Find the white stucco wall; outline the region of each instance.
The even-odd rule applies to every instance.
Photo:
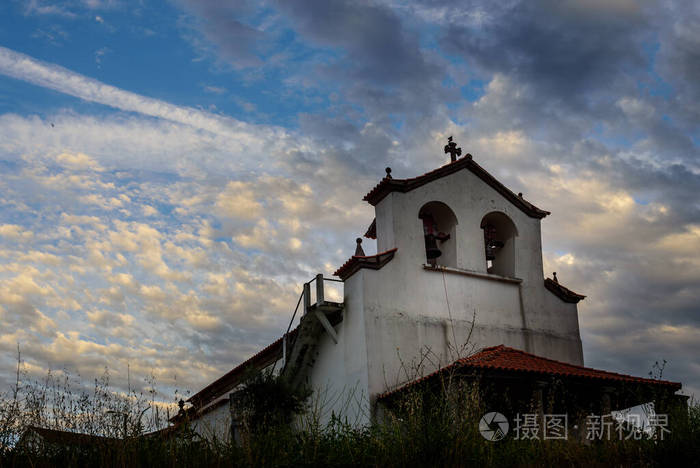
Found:
[[[379,252],[398,247],[395,258],[380,270],[360,270],[349,281],[362,276],[363,312],[365,317],[370,396],[377,394],[455,360],[472,326],[472,315],[477,315],[468,349],[504,344],[539,355],[576,364],[583,363],[576,304],[566,304],[543,287],[540,220],[528,216],[468,170],[462,170],[406,193],[392,192],[376,205],[377,247]],[[443,273],[424,269],[426,263],[422,222],[418,217],[419,208],[430,201],[439,201],[449,205],[458,221],[455,231],[457,249],[456,268],[482,274],[466,275],[450,272]],[[484,216],[495,211],[506,214],[515,224],[518,234],[514,241],[514,277],[522,281],[504,281],[494,275],[488,275],[481,222]],[[429,354],[422,369],[416,369],[415,364],[425,353]]]
[[[227,401],[213,410],[199,416],[191,421],[191,426],[193,430],[203,438],[210,440],[215,440],[227,442],[230,440],[231,422],[230,406],[228,403],[228,395],[216,400],[212,405],[216,404],[223,399]]]
[[[214,439],[227,442],[231,440],[231,414],[230,397],[232,393],[240,389],[243,383],[237,383],[232,387],[228,388],[198,411],[197,415],[193,416],[190,421],[191,426],[194,431],[202,437],[213,442]],[[281,358],[277,361],[272,360],[259,370],[262,372],[273,371],[274,374],[279,374],[283,365]]]
[[[543,281],[540,220],[528,216],[471,172],[462,170],[405,193],[391,192],[376,207],[377,252],[398,248],[394,258],[380,270],[362,269],[345,280],[343,321],[336,325],[337,344],[324,330],[317,344],[313,365],[309,368],[308,382],[316,392],[310,401],[311,411],[322,425],[334,415],[353,425],[369,424],[371,403],[377,395],[434,370],[483,347],[503,344],[542,356],[576,364],[583,364],[576,304],[567,304],[545,289]],[[458,223],[450,233],[456,250],[449,263],[451,270],[436,271],[426,267],[425,248],[422,222],[418,217],[419,209],[431,200],[445,203],[454,213]],[[484,216],[493,212],[504,213],[514,224],[518,235],[512,240],[514,276],[510,279],[488,273],[481,222]],[[203,436],[229,440],[230,415],[227,403],[194,421],[195,430]]]
[[[534,331],[532,353],[575,364],[584,365],[579,325],[577,304],[566,303],[545,289],[543,294],[544,306],[539,311],[528,316],[530,328]]]
[[[358,426],[366,425],[370,419],[368,387],[367,354],[363,308],[363,284],[360,277],[356,275],[346,281],[344,287],[344,304],[343,321],[335,326],[338,339],[337,345],[326,332],[322,333],[317,349],[317,356],[309,376],[309,382],[315,392],[311,400],[312,412],[319,416],[321,424],[326,424],[333,414],[350,424]]]

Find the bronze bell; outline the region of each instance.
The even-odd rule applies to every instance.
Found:
[[[489,242],[491,243],[486,244],[485,253],[486,260],[490,260],[491,261],[495,260],[496,256],[495,255],[496,246],[492,244],[494,243]]]
[[[496,240],[490,240],[486,245],[486,259],[492,261],[496,259],[496,251],[504,246],[503,242]]]
[[[431,234],[425,234],[425,241],[426,255],[428,260],[431,260],[440,257],[442,252],[437,246],[435,235]]]
[[[485,248],[485,252],[486,260],[495,260],[496,256],[496,251],[504,246],[503,242],[496,239],[497,232],[495,227],[491,224],[487,224],[484,229]]]

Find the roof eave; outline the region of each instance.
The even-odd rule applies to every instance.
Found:
[[[389,193],[394,192],[404,193],[415,189],[430,182],[454,173],[464,169],[468,169],[494,189],[527,215],[533,218],[542,219],[551,213],[535,206],[514,193],[469,157],[465,157],[422,175],[411,179],[404,179],[384,178],[369,192],[362,199],[375,206],[385,198]]]
[[[643,378],[585,367],[538,356],[519,350],[500,345],[485,348],[473,355],[466,358],[462,358],[430,374],[379,395],[377,400],[388,400],[399,394],[425,382],[433,379],[440,375],[453,370],[490,371],[517,373],[523,375],[556,375],[563,378],[577,379],[593,381],[601,381],[616,382],[623,385],[629,384],[656,385],[664,387],[674,392],[682,389],[682,383],[662,380]],[[599,372],[598,376],[589,375],[571,372],[550,372],[539,369],[525,369],[489,363],[499,358],[502,352],[521,354],[542,361],[547,361],[559,364],[564,364],[572,369],[581,369]]]

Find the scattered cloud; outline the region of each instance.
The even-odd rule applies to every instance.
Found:
[[[395,177],[410,177],[443,163],[442,144],[449,135],[509,187],[553,214],[542,222],[546,272],[557,271],[562,283],[588,296],[579,307],[586,364],[644,376],[655,360],[668,359],[665,377],[683,381],[689,391],[700,392],[700,375],[686,357],[697,354],[700,238],[699,85],[700,8],[679,2],[583,1],[438,2],[350,1],[239,2],[234,5],[182,0],[175,3],[185,11],[180,26],[200,60],[216,71],[198,83],[222,83],[221,74],[232,78],[231,85],[192,85],[208,99],[227,95],[238,110],[266,123],[266,99],[283,102],[285,97],[321,98],[321,104],[294,115],[291,125],[254,124],[125,90],[0,46],[0,74],[107,107],[99,112],[51,111],[42,117],[25,113],[0,114],[0,194],[4,224],[0,225],[0,315],[11,331],[0,332],[0,348],[10,352],[20,340],[32,365],[70,364],[87,374],[107,363],[157,369],[163,381],[196,389],[273,339],[289,317],[300,283],[319,271],[329,274],[353,252],[354,240],[374,216],[361,197],[392,166]],[[120,7],[113,2],[55,3],[27,1],[24,13],[74,20],[75,12],[89,11],[92,23],[104,17],[100,9]]]
[[[54,1],[36,0],[29,0],[24,3],[24,11],[25,15],[51,15],[69,18],[74,18],[78,15],[65,6]]]
[[[225,88],[211,85],[206,85],[202,87],[206,92],[220,95],[226,93],[227,91]]]
[[[0,46],[0,73],[40,86],[55,90],[87,101],[102,104],[122,110],[136,112],[192,126],[199,129],[220,133],[234,134],[245,128],[246,124],[231,118],[209,113],[192,108],[178,106],[159,100],[143,96],[108,85],[53,64],[49,64]]]
[[[102,63],[104,56],[111,52],[111,50],[107,47],[103,47],[95,51],[95,61],[98,66],[99,67]]]

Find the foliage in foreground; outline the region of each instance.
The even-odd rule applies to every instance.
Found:
[[[245,445],[210,443],[188,438],[186,431],[172,439],[132,439],[119,444],[82,450],[65,449],[35,453],[25,451],[5,452],[0,463],[4,466],[311,466],[493,466],[698,466],[698,408],[697,404],[691,411],[693,422],[683,433],[674,433],[663,442],[650,440],[603,442],[589,445],[568,441],[551,441],[541,442],[506,440],[495,443],[485,441],[476,431],[474,423],[448,424],[439,410],[428,415],[413,414],[414,420],[395,421],[363,429],[352,429],[337,421],[325,430],[293,430],[286,426],[271,427],[250,437]],[[436,425],[426,427],[421,424],[427,419]]]
[[[508,438],[498,442],[488,442],[479,434],[477,422],[485,410],[481,405],[475,388],[460,382],[448,382],[433,394],[424,389],[411,392],[389,413],[383,413],[382,422],[365,428],[352,427],[336,417],[326,428],[321,426],[313,408],[306,408],[307,413],[298,418],[294,429],[288,416],[301,412],[298,398],[281,399],[285,384],[270,376],[254,377],[249,383],[248,392],[241,394],[242,405],[255,410],[248,413],[251,419],[239,444],[200,439],[186,422],[175,431],[168,430],[144,436],[140,419],[143,405],[132,398],[116,405],[127,413],[127,438],[111,418],[94,416],[120,402],[102,385],[97,385],[94,394],[75,397],[61,392],[61,386],[27,386],[0,399],[0,466],[94,466],[117,467],[222,466],[271,467],[314,466],[379,466],[383,467],[428,466],[697,466],[700,459],[700,404],[692,402],[685,416],[675,415],[664,440],[614,440],[584,444],[577,441],[527,441]],[[72,430],[107,437],[83,446],[47,445],[39,446],[23,443],[20,438],[28,424]],[[280,417],[266,410],[275,405],[285,408],[286,416]]]
[[[241,423],[245,432],[257,434],[264,431],[269,427],[287,426],[293,422],[294,417],[304,413],[306,409],[306,401],[312,396],[312,391],[305,387],[293,388],[286,379],[274,374],[270,371],[253,372],[245,378],[245,386],[232,395],[232,407],[237,409],[237,418]]]

